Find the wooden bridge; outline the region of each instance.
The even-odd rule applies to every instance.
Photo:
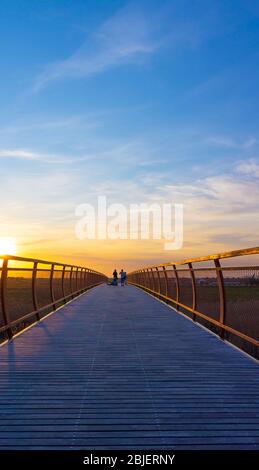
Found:
[[[259,449],[259,383],[258,364],[255,360],[168,306],[134,286],[118,287],[100,285],[87,292],[29,328],[16,338],[3,344],[0,350],[0,417],[0,449],[232,449]],[[6,319],[6,302],[3,302],[6,322],[10,333],[13,323]],[[5,269],[2,273],[2,297],[4,293]],[[53,272],[52,268],[51,289],[53,301]],[[35,282],[33,289],[35,303]]]

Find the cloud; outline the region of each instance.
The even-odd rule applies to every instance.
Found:
[[[101,26],[98,31],[85,41],[76,52],[66,59],[53,63],[48,64],[40,75],[36,78],[32,91],[35,93],[44,88],[49,84],[58,80],[69,78],[76,79],[89,76],[100,73],[109,68],[115,66],[125,63],[134,59],[154,52],[160,44],[152,37],[152,27],[146,16],[139,11],[134,10],[130,7],[126,7],[118,12]]]
[[[57,164],[71,164],[82,161],[88,161],[94,157],[91,155],[84,155],[80,156],[72,155],[60,155],[56,154],[33,151],[28,150],[24,149],[0,149],[0,158],[11,159],[31,160],[31,161],[48,163]]]
[[[0,128],[0,134],[4,135],[31,132],[36,130],[45,131],[43,130],[50,131],[52,130],[56,133],[59,129],[63,132],[64,129],[69,129],[73,128],[77,129],[81,128],[85,129],[87,128],[92,129],[100,126],[100,121],[96,121],[97,113],[92,113],[92,115],[82,115],[59,118],[54,119],[48,118],[43,119],[45,120],[39,120],[32,115],[31,121],[24,122],[26,118],[23,118],[23,123],[18,122],[11,125]]]
[[[249,139],[243,143],[243,148],[248,149],[246,148],[250,148],[257,144],[258,142],[256,138],[251,138]]]
[[[257,177],[259,177],[259,163],[254,159],[253,159],[248,160],[248,161],[240,163],[236,168],[237,172],[242,173],[246,175]]]
[[[41,160],[40,155],[34,152],[29,151],[21,149],[9,150],[11,149],[3,149],[1,150],[0,151],[0,157],[3,158],[15,158],[29,160]]]
[[[224,136],[211,136],[206,139],[205,142],[206,143],[210,145],[220,146],[222,147],[236,149],[249,149],[256,145],[258,141],[257,140],[256,138],[252,137],[242,142],[240,142],[230,137]]]
[[[25,148],[13,149],[0,149],[0,158],[6,158],[30,160],[53,164],[72,164],[76,163],[93,162],[95,166],[99,163],[104,166],[110,161],[118,163],[122,166],[133,167],[144,167],[161,164],[167,160],[154,158],[156,150],[154,146],[150,146],[144,139],[138,139],[125,141],[121,140],[104,140],[92,138],[87,147],[82,146],[76,147],[73,151],[68,154],[66,152],[54,153],[43,151],[29,149]]]
[[[111,68],[134,62],[140,63],[140,61],[164,48],[168,47],[178,53],[188,49],[194,50],[207,38],[218,34],[218,24],[214,29],[210,23],[210,14],[209,9],[197,18],[193,18],[190,12],[186,14],[184,20],[175,9],[175,5],[161,5],[157,6],[149,4],[148,8],[142,10],[138,2],[129,4],[119,10],[93,33],[89,35],[79,48],[69,57],[46,65],[34,81],[31,92],[36,93],[45,88],[51,83],[66,79],[78,79],[99,74]],[[204,27],[208,22],[209,26]]]
[[[84,174],[65,172],[58,177],[54,174],[44,176],[40,173],[29,175],[21,180],[18,175],[10,177],[3,185],[2,192],[4,219],[12,226],[11,221],[19,222],[21,228],[17,227],[17,233],[26,233],[30,227],[33,232],[32,241],[39,240],[43,225],[46,239],[53,239],[53,255],[59,256],[59,251],[64,249],[63,245],[68,244],[72,259],[75,253],[90,250],[93,256],[96,252],[98,257],[102,252],[104,263],[114,260],[115,254],[129,264],[135,259],[139,259],[144,264],[161,260],[174,260],[254,245],[258,244],[257,236],[259,229],[258,207],[259,193],[258,177],[259,177],[257,162],[244,161],[239,163],[231,174],[222,173],[203,178],[192,178],[188,184],[183,178],[176,184],[168,184],[172,177],[167,173],[139,173],[133,181],[130,177],[123,179],[121,186],[116,178],[108,178],[103,183],[94,182]],[[74,210],[76,204],[86,202],[95,203],[97,195],[108,195],[108,204],[119,201],[127,206],[131,203],[177,202],[184,204],[184,247],[176,252],[164,252],[161,240],[137,241],[105,241],[81,242],[74,239],[73,230],[75,221]],[[34,252],[38,247],[32,245]],[[4,201],[8,194],[8,200]],[[60,242],[54,241],[60,238]]]

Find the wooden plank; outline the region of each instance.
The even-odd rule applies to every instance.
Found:
[[[86,294],[31,328],[9,343],[0,348],[0,449],[132,449],[259,449],[259,384],[258,363],[143,292],[131,286],[123,288],[101,286]]]

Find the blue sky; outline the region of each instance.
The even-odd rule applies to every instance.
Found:
[[[107,194],[112,202],[140,202],[160,200],[182,202],[185,208],[185,244],[179,253],[165,253],[159,244],[133,243],[127,250],[126,263],[130,266],[146,259],[160,260],[257,245],[258,222],[259,134],[258,130],[259,58],[259,5],[257,1],[139,1],[135,2],[115,1],[60,0],[39,2],[35,0],[2,0],[0,6],[0,30],[1,72],[0,81],[0,159],[2,182],[0,190],[2,203],[0,226],[3,235],[16,237],[21,253],[38,255],[45,250],[60,259],[87,260],[99,268],[105,259],[108,267],[114,252],[114,245],[88,246],[73,239],[74,209],[77,204],[92,201],[99,195]],[[125,247],[118,243],[118,259],[122,259]]]

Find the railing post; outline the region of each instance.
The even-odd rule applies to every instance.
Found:
[[[168,297],[168,279],[167,272],[165,266],[163,266],[163,270],[165,281],[165,288],[166,286],[165,292],[165,296]]]
[[[175,273],[176,289],[176,300],[175,298],[176,302],[178,302],[179,302],[180,296],[180,292],[179,279],[177,270],[175,265],[173,265],[174,275]],[[179,310],[179,306],[178,303],[177,303],[176,308],[178,310]]]
[[[85,268],[84,270],[83,285],[83,289],[85,290],[86,289],[86,285],[87,281],[86,282],[87,276],[87,271]]]
[[[193,310],[196,310],[197,306],[197,292],[195,276],[193,267],[191,262],[189,263],[188,264],[189,270],[192,283],[192,292],[193,304],[192,306]],[[196,321],[196,315],[193,311],[193,321]]]
[[[70,272],[70,289],[71,299],[73,296],[73,290],[72,286],[73,282],[73,267],[72,265]]]
[[[50,291],[51,301],[53,305],[53,309],[55,310],[56,308],[54,296],[53,282],[54,272],[55,265],[56,264],[52,263],[50,273]]]
[[[84,268],[81,268],[80,284],[80,291],[83,291],[84,287],[84,270],[85,272]]]
[[[145,287],[148,288],[148,274],[146,269],[142,272],[144,272],[144,277]]]
[[[78,286],[77,286],[79,291],[81,292],[82,276],[82,268],[78,268]]]
[[[145,282],[146,274],[145,276],[145,271],[143,268],[142,273],[142,284],[145,288]]]
[[[65,296],[66,298],[65,289],[65,277],[66,265],[64,265],[62,271],[62,295],[64,299],[64,302],[66,302]]]
[[[78,290],[78,273],[79,269],[77,266],[76,271],[76,293]]]
[[[215,259],[214,262],[216,269],[217,278],[219,291],[220,307],[220,318],[219,320],[222,325],[225,325],[226,311],[226,299],[225,290],[224,279],[221,266],[219,259]],[[224,328],[220,328],[219,335],[224,340],[225,332]]]
[[[151,291],[151,284],[150,273],[149,269],[147,269],[147,273],[148,283],[148,287]]]
[[[161,283],[159,269],[157,266],[156,269],[155,267],[157,273],[158,283],[159,288],[158,293],[160,296],[161,292]]]
[[[33,306],[34,310],[36,313],[36,319],[39,320],[40,320],[40,316],[38,311],[39,305],[38,307],[37,294],[36,288],[37,270],[38,263],[36,260],[33,265],[32,276],[32,294]]]
[[[86,288],[90,287],[89,286],[90,277],[89,276],[89,269],[87,269],[86,282]]]
[[[151,272],[153,285],[153,289],[152,289],[155,293],[156,291],[155,280],[154,275],[153,268],[151,268]]]
[[[10,325],[10,321],[6,302],[6,288],[8,273],[8,258],[5,258],[3,261],[1,277],[1,300],[3,317],[5,325],[8,326]],[[10,327],[6,330],[7,332],[8,339],[11,339],[13,335],[12,329]]]

